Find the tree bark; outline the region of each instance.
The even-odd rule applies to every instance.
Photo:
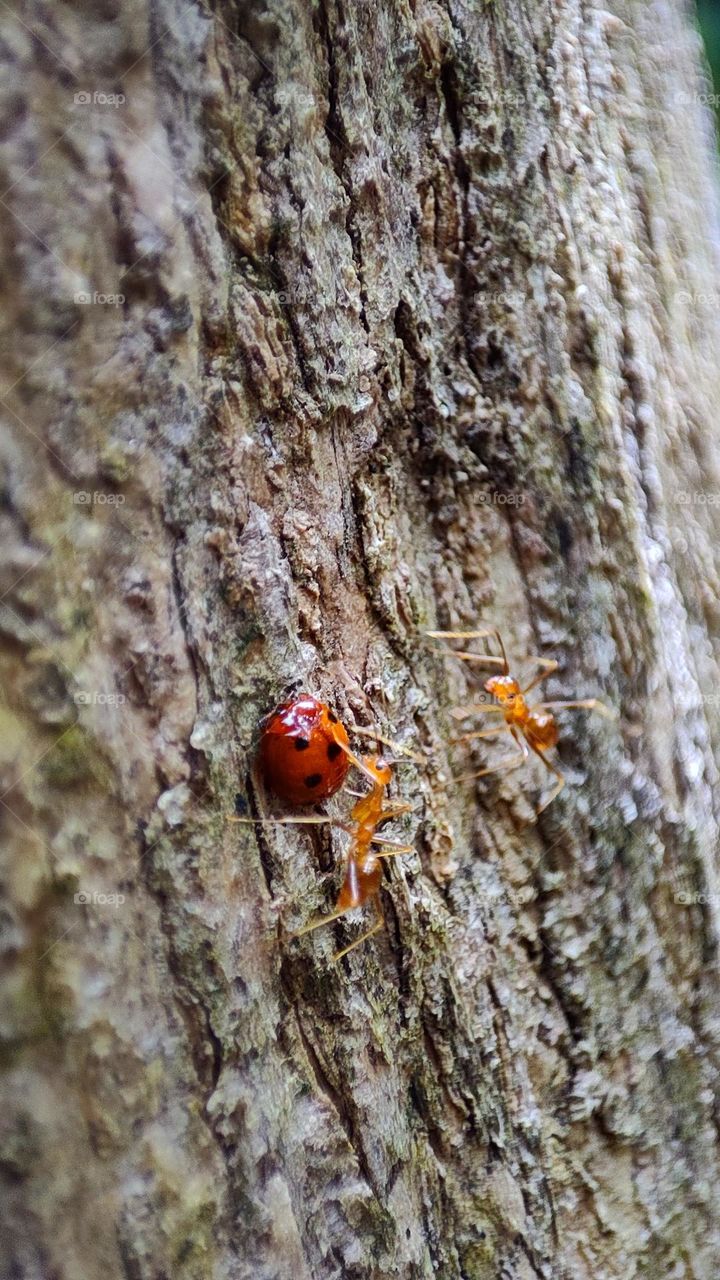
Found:
[[[720,437],[717,428],[720,283],[713,145],[698,39],[680,0],[608,0],[608,11],[577,0],[257,0],[248,4],[87,0],[77,8],[30,1],[4,13],[2,236],[7,307],[2,348],[3,490],[1,807],[8,893],[3,938],[2,1275],[15,1280],[421,1280],[708,1278],[720,1269],[718,866]],[[334,902],[347,840],[338,832],[229,826],[237,792],[254,812],[277,812],[250,769],[258,721],[290,689],[327,698],[346,722],[375,726],[428,758],[397,767],[393,793],[416,807],[387,831],[416,847],[386,869],[383,932],[336,965],[332,953],[362,929],[356,917],[296,940],[289,935]],[[425,629],[497,624],[513,654],[559,659],[548,697],[603,697],[619,718],[563,713],[558,758],[569,784],[535,824],[532,813],[550,780],[540,765],[462,785],[456,775],[498,760],[500,747],[457,748],[449,709],[471,696],[483,677],[433,650]]]

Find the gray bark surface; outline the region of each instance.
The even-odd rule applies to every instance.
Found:
[[[0,225],[3,245],[2,492],[0,809],[3,831],[2,1276],[10,1280],[533,1280],[714,1280],[720,1271],[719,1150],[718,626],[720,245],[712,136],[698,37],[680,0],[524,0],[258,0],[249,4],[88,0],[75,7],[38,0],[3,9]],[[277,811],[250,771],[258,721],[290,688],[324,696],[348,722],[374,726],[427,756],[427,766],[398,765],[393,792],[416,810],[387,829],[417,851],[387,864],[384,931],[336,965],[331,954],[361,929],[354,919],[294,941],[290,933],[333,905],[347,839],[338,832],[229,826],[236,793],[268,815]],[[603,697],[619,718],[566,713],[557,755],[569,785],[535,824],[532,811],[552,779],[537,765],[467,787],[453,779],[502,755],[500,747],[456,748],[450,709],[479,686],[479,675],[433,651],[424,629],[498,624],[512,652],[559,659],[548,697]]]

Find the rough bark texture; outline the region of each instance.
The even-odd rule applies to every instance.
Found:
[[[3,494],[1,789],[8,904],[4,935],[3,1277],[26,1280],[275,1280],[383,1278],[629,1280],[641,1276],[715,1279],[720,1268],[718,897],[718,505],[718,212],[698,40],[679,1],[609,0],[611,13],[582,0],[258,0],[249,4],[30,0],[3,15],[2,237],[7,308],[2,346]],[[257,721],[290,687],[325,695],[346,719],[377,726],[428,753],[428,767],[399,767],[394,791],[417,806],[394,830],[418,851],[387,866],[384,932],[336,966],[331,953],[361,927],[354,919],[296,941],[288,936],[334,900],[346,838],[335,833],[228,827],[237,791],[258,811],[274,811],[249,771]],[[548,687],[556,697],[601,695],[621,711],[617,722],[567,714],[558,755],[570,785],[534,826],[529,820],[548,777],[539,766],[466,787],[451,778],[469,766],[447,711],[473,687],[474,674],[432,652],[422,630],[481,619],[499,624],[513,650],[562,660]],[[503,753],[489,744],[470,755],[478,767]]]

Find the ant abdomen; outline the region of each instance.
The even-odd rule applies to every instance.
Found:
[[[554,717],[551,713],[543,711],[531,711],[525,725],[525,734],[530,745],[541,751],[548,750],[557,744],[559,736],[557,724]]]
[[[336,910],[340,912],[348,911],[364,904],[378,893],[382,877],[381,862],[373,855],[364,855],[359,858],[350,857],[345,878],[336,905]]]

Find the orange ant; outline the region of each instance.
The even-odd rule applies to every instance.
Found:
[[[280,825],[300,824],[331,825],[349,834],[353,839],[346,858],[345,877],[333,911],[313,921],[291,936],[300,937],[371,901],[376,909],[376,922],[359,937],[334,955],[332,960],[337,961],[381,929],[384,921],[379,896],[382,879],[381,859],[413,852],[413,845],[405,845],[377,834],[378,827],[387,820],[409,812],[413,806],[406,803],[385,804],[385,794],[392,777],[392,770],[388,762],[377,755],[358,758],[349,749],[343,747],[351,763],[371,781],[371,790],[364,794],[350,793],[357,798],[347,822],[318,815],[255,820],[231,816],[227,821]],[[416,760],[410,751],[405,753]]]
[[[452,741],[461,742],[490,738],[508,732],[520,749],[492,766],[461,776],[457,781],[467,781],[501,771],[508,771],[520,766],[529,759],[529,750],[538,756],[547,769],[556,776],[557,782],[551,794],[536,810],[536,817],[557,797],[565,784],[564,774],[544,754],[558,743],[559,732],[553,711],[562,708],[591,708],[611,719],[614,713],[597,698],[544,702],[528,705],[525,695],[559,668],[557,661],[535,656],[526,659],[542,668],[523,689],[511,673],[503,641],[496,627],[467,632],[433,631],[425,633],[433,639],[470,640],[494,636],[499,644],[502,656],[453,650],[454,655],[464,661],[488,663],[501,667],[501,674],[488,678],[483,688],[497,699],[497,704],[475,704],[454,709],[451,713],[458,719],[465,719],[469,713],[501,714],[505,722],[498,727],[464,734]]]

